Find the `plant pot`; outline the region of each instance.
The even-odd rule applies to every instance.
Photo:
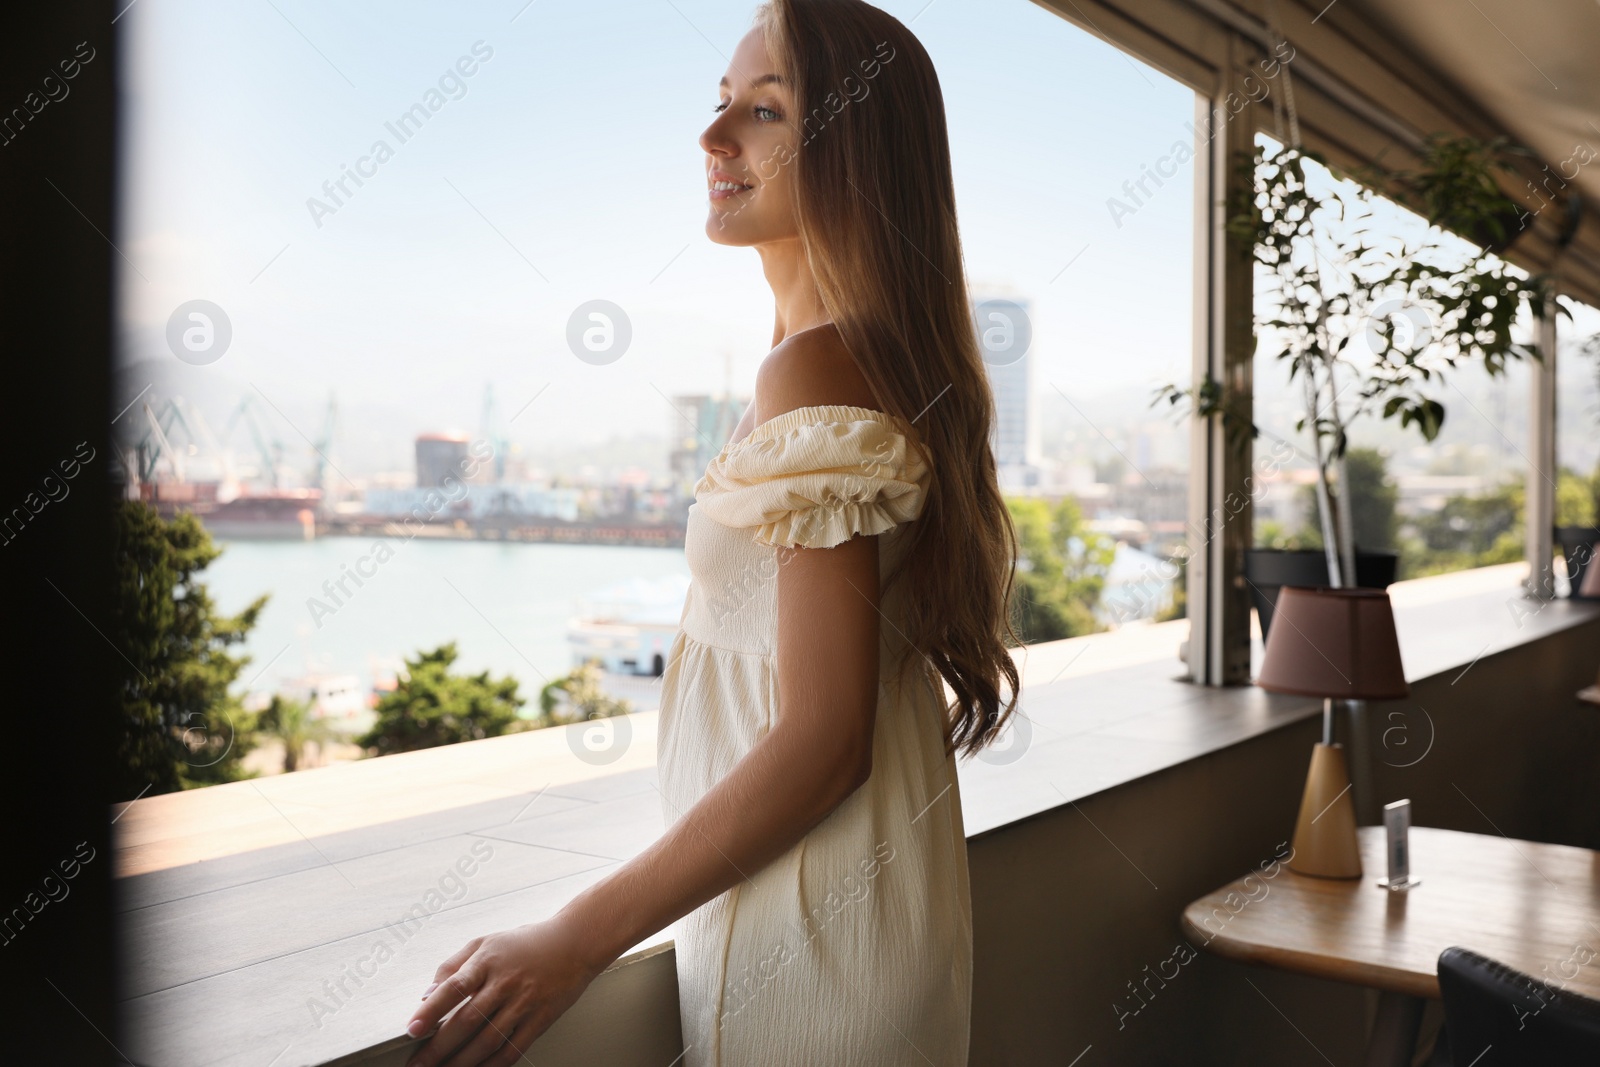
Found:
[[[1293,550],[1253,548],[1246,551],[1245,575],[1251,586],[1252,602],[1257,611],[1264,640],[1269,630],[1279,591],[1284,586],[1306,587],[1311,588],[1330,585],[1325,551],[1318,549]],[[1385,589],[1396,580],[1399,554],[1387,551],[1373,552],[1357,549],[1355,553],[1356,568],[1355,585],[1361,588]]]
[[[1461,235],[1490,252],[1501,254],[1517,242],[1528,227],[1523,220],[1524,213],[1519,206],[1513,204],[1493,216],[1493,222],[1488,218],[1479,219],[1462,229]]]
[[[1556,527],[1555,538],[1565,557],[1570,585],[1570,597],[1577,599],[1600,599],[1594,596],[1582,597],[1579,592],[1586,572],[1593,563],[1595,554],[1600,548],[1600,528],[1581,526]]]

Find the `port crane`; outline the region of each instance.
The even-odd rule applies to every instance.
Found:
[[[281,441],[265,429],[270,423],[254,395],[246,392],[230,417],[223,434],[223,444],[229,443],[237,426],[243,422],[248,430],[262,468],[262,472],[269,487],[275,490],[280,488],[283,447]]]
[[[161,462],[165,460],[174,482],[181,484],[185,482],[185,457],[173,446],[167,431],[173,427],[173,409],[170,403],[162,406],[167,417],[166,424],[146,400],[141,405],[141,412],[145,420],[146,430],[136,446],[138,479],[142,483],[152,481]]]
[[[163,401],[141,403],[141,413],[144,432],[132,446],[136,460],[131,471],[141,483],[151,481],[164,461],[173,481],[182,483],[188,480],[187,460],[202,453],[210,455],[218,465],[221,483],[231,488],[236,482],[229,455],[221,447],[200,411],[179,395]]]
[[[335,392],[330,391],[322,431],[317,441],[313,443],[313,457],[309,480],[310,485],[323,493],[324,501],[331,500],[331,493],[327,484],[327,470],[333,466],[331,458],[338,427],[338,410]]]

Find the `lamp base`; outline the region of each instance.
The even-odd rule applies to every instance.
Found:
[[[1361,856],[1349,776],[1342,745],[1319,743],[1314,748],[1293,839],[1293,856],[1288,863],[1289,868],[1300,874],[1326,878],[1353,879],[1362,877]]]

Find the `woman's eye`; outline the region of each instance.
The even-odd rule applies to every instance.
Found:
[[[728,108],[728,103],[724,101],[715,105],[713,109],[713,113],[720,113]]]
[[[754,110],[755,115],[760,121],[767,122],[777,121],[779,117],[778,113],[774,110],[770,108],[762,106],[757,106]]]

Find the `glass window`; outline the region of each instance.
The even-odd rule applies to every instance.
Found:
[[[1395,290],[1379,289],[1361,314],[1335,316],[1332,336],[1346,339],[1338,389],[1340,412],[1349,421],[1346,463],[1358,576],[1363,585],[1524,559],[1523,502],[1529,422],[1529,365],[1512,359],[1498,376],[1469,361],[1449,370],[1428,347],[1435,325],[1422,307],[1402,301]],[[1323,541],[1312,436],[1304,427],[1308,407],[1301,379],[1290,379],[1288,361],[1278,358],[1288,335],[1270,323],[1278,317],[1275,290],[1258,268],[1257,303],[1258,343],[1255,371],[1256,466],[1261,488],[1255,502],[1255,567],[1299,566],[1288,553],[1303,553],[1321,573],[1305,580],[1326,581],[1326,565],[1317,561]],[[1329,295],[1347,292],[1356,280],[1374,277],[1428,245],[1422,259],[1445,268],[1461,265],[1476,249],[1464,240],[1429,229],[1424,218],[1381,196],[1362,204],[1356,184],[1308,162],[1306,187],[1319,198],[1341,197],[1348,208],[1342,218],[1330,211],[1319,228],[1322,276]],[[1397,418],[1383,419],[1380,405],[1368,405],[1365,414],[1353,417],[1386,328],[1398,347],[1423,353],[1423,362],[1440,373],[1420,390],[1443,407],[1443,421],[1433,441]],[[1515,334],[1522,343],[1534,342],[1534,325],[1524,313]],[[1359,240],[1367,250],[1354,262],[1338,253]],[[1270,154],[1280,147],[1264,135],[1257,140]],[[1324,417],[1329,409],[1324,395],[1317,408]]]
[[[1194,92],[1039,7],[990,8],[981,20],[930,14],[914,27],[928,43],[946,85],[969,278],[998,415],[994,444],[1003,487],[1034,558],[1024,560],[1020,581],[1034,609],[1018,616],[1023,640],[1035,642],[1182,616],[1181,572],[1174,558],[1185,543],[1189,428],[1151,400],[1160,384],[1189,379],[1192,359]],[[1027,324],[1032,342],[1020,358],[1002,347],[1012,318]],[[991,48],[1009,56],[994,65]]]
[[[1573,300],[1564,304],[1573,313],[1570,319],[1561,316],[1557,321],[1556,425],[1558,474],[1555,515],[1558,582],[1558,593],[1566,592],[1577,567],[1592,556],[1600,525],[1600,309]]]
[[[379,6],[232,7],[180,0],[125,12],[127,121],[120,213],[120,440],[129,496],[199,516],[224,552],[200,574],[223,614],[270,596],[243,644],[251,659],[234,688],[252,709],[278,694],[306,702],[354,741],[416,656],[453,645],[452,672],[515,679],[524,720],[541,715],[540,693],[586,660],[599,660],[605,692],[648,709],[684,593],[683,517],[695,480],[738,422],[771,339],[773,305],[755,254],[707,242],[700,133],[709,122],[728,51],[749,27],[753,2],[434,8],[397,21]],[[1018,356],[989,361],[1000,414],[994,445],[1021,519],[1044,533],[1026,569],[1048,617],[1029,637],[1058,637],[1181,613],[1168,558],[1183,540],[1188,430],[1149,403],[1156,384],[1187,378],[1191,357],[1193,92],[1040,7],[1019,1],[983,8],[893,4],[932,53],[944,90],[976,324],[1001,300],[1027,339]],[[569,41],[606,39],[604,61]]]

